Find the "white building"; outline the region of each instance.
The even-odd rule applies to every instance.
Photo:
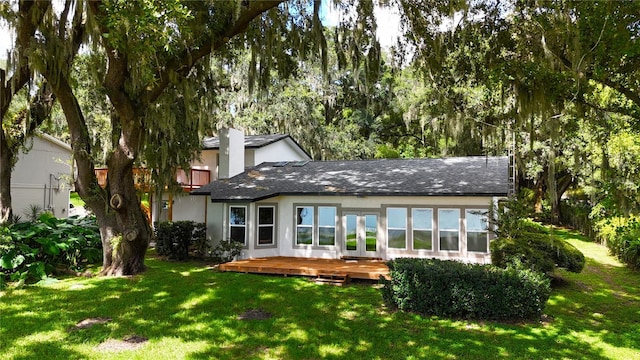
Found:
[[[69,196],[71,188],[72,173],[72,150],[69,145],[47,134],[38,133],[26,142],[30,150],[26,152],[20,152],[17,163],[12,173],[11,189],[13,214],[23,217],[32,205],[52,213],[57,217],[67,217],[69,212]]]
[[[192,168],[190,175],[179,173],[177,177],[185,190],[182,196],[165,193],[162,198],[162,211],[158,217],[156,210],[158,204],[153,200],[152,213],[152,221],[172,221],[189,220],[199,222],[205,222],[208,215],[209,203],[205,197],[189,196],[189,192],[218,179],[227,179],[242,172],[247,168],[267,161],[294,161],[311,160],[310,155],[301,148],[299,144],[288,135],[281,134],[263,135],[244,135],[242,131],[234,129],[222,129],[219,137],[204,138],[203,147],[200,159],[191,164]]]
[[[361,257],[387,259],[399,257],[418,257],[448,259],[479,263],[491,263],[489,243],[492,238],[487,222],[487,213],[491,204],[507,196],[509,186],[507,157],[461,157],[442,159],[403,159],[336,161],[316,161],[279,159],[275,162],[263,162],[238,173],[230,172],[230,178],[214,181],[191,192],[196,202],[205,199],[208,204],[205,214],[208,235],[215,241],[235,241],[243,244],[242,258],[274,257],[279,256],[325,258]],[[243,154],[242,148],[225,147],[221,145],[223,152]]]

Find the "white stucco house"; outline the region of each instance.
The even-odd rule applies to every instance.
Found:
[[[487,212],[491,204],[507,196],[509,186],[508,157],[458,157],[441,159],[402,159],[338,161],[314,161],[294,159],[260,162],[254,161],[255,165],[230,173],[228,178],[221,178],[191,192],[192,198],[208,202],[205,218],[208,233],[214,241],[236,241],[245,245],[241,258],[253,258],[282,256],[324,258],[344,258],[357,257],[387,259],[399,257],[422,257],[460,260],[465,262],[490,263],[489,241],[493,238],[487,227]],[[233,147],[222,151],[234,153]]]
[[[26,142],[30,151],[21,151],[18,155],[18,160],[12,173],[11,187],[13,214],[24,217],[30,206],[34,205],[52,213],[57,217],[67,217],[69,213],[69,203],[70,185],[72,177],[72,150],[69,145],[47,134],[38,133]]]
[[[203,146],[200,158],[191,164],[191,171],[188,177],[184,172],[178,172],[177,179],[185,191],[181,196],[172,195],[164,193],[161,200],[162,204],[160,213],[154,210],[158,208],[157,199],[152,202],[152,221],[172,221],[189,220],[199,222],[206,222],[209,216],[210,207],[209,202],[204,196],[189,196],[189,192],[217,179],[226,179],[260,163],[278,161],[309,161],[311,157],[291,136],[283,134],[259,135],[245,135],[241,130],[233,129],[221,129],[218,137],[208,137],[203,140]]]

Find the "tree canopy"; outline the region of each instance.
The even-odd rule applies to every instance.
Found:
[[[561,197],[570,189],[582,189],[592,202],[607,202],[611,212],[637,211],[640,206],[640,191],[636,185],[638,136],[640,131],[639,2],[440,0],[332,2],[342,15],[340,23],[329,29],[320,22],[321,1],[171,1],[75,0],[53,5],[51,1],[6,2],[0,8],[0,15],[17,34],[8,71],[2,73],[3,146],[12,118],[5,116],[12,97],[29,82],[35,88],[50,88],[62,111],[77,166],[75,188],[98,218],[103,240],[105,274],[132,274],[144,270],[143,257],[151,235],[134,184],[133,168],[146,165],[159,189],[170,185],[177,168],[187,168],[199,149],[202,137],[225,125],[243,126],[250,132],[286,132],[292,134],[316,159],[503,154],[511,147],[516,156],[520,185],[534,190],[538,206],[546,199],[556,217]],[[383,49],[376,39],[375,6],[395,6],[401,14],[404,34],[394,48]],[[98,166],[108,167],[107,187],[99,187],[94,170]],[[41,87],[37,74],[49,85]],[[53,121],[46,126],[60,129]]]

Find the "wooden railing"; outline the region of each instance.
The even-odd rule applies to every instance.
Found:
[[[184,191],[189,192],[209,183],[210,181],[210,170],[195,169],[191,169],[188,177],[184,170],[181,169],[177,171],[176,180],[182,187]],[[148,190],[151,182],[150,171],[144,168],[133,168],[134,182],[136,187]],[[106,186],[108,169],[104,168],[96,168],[95,172],[99,185],[104,188]]]
[[[210,170],[192,169],[190,170],[190,174],[191,175],[187,176],[185,171],[180,168],[177,172],[176,179],[185,191],[189,192],[202,186],[207,184],[211,181],[210,178]]]

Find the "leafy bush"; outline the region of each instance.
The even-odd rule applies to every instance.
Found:
[[[187,259],[191,255],[199,257],[203,257],[208,253],[209,245],[206,238],[206,227],[204,223],[197,223],[193,221],[179,221],[175,222],[163,222],[155,224],[155,232],[156,250],[159,255],[166,256],[170,259],[182,261]]]
[[[521,203],[516,199],[510,199],[499,207],[496,212],[497,217],[493,220],[497,228],[496,232],[497,238],[490,242],[492,264],[504,268],[517,266],[545,273],[552,273],[556,266],[565,268],[569,271],[579,273],[584,268],[585,262],[584,255],[575,247],[561,239],[552,236],[547,228],[538,223],[526,218],[526,212]]]
[[[611,254],[613,255],[633,269],[640,269],[640,218],[634,217],[623,218],[619,217],[598,221],[595,226],[600,237],[606,244]]]
[[[511,320],[539,318],[550,295],[550,280],[538,272],[514,268],[502,269],[492,265],[466,264],[454,261],[445,261],[434,259],[400,258],[388,262],[391,280],[383,279],[382,295],[386,303],[401,310],[414,312],[425,315],[434,315],[444,317]]]
[[[532,232],[524,232],[511,237],[501,238],[493,240],[490,245],[491,249],[492,263],[497,266],[504,268],[518,264],[527,268],[545,273],[552,273],[556,266],[565,268],[569,271],[577,273],[581,272],[585,264],[584,256],[580,251],[570,244],[561,239],[552,236],[548,234]]]
[[[223,263],[231,261],[235,259],[241,252],[244,244],[234,241],[221,241],[217,246],[212,249],[211,254],[211,258],[213,262],[218,263]]]
[[[0,269],[3,277],[8,277],[13,281],[29,281],[41,279],[57,272],[66,270],[81,271],[89,264],[102,260],[102,247],[100,234],[95,218],[77,218],[59,219],[48,213],[43,213],[33,222],[17,223],[0,228]]]
[[[206,236],[206,227],[205,223],[195,223],[192,237],[192,241],[190,247],[190,251],[195,257],[203,258],[209,255],[209,250],[211,246]]]

